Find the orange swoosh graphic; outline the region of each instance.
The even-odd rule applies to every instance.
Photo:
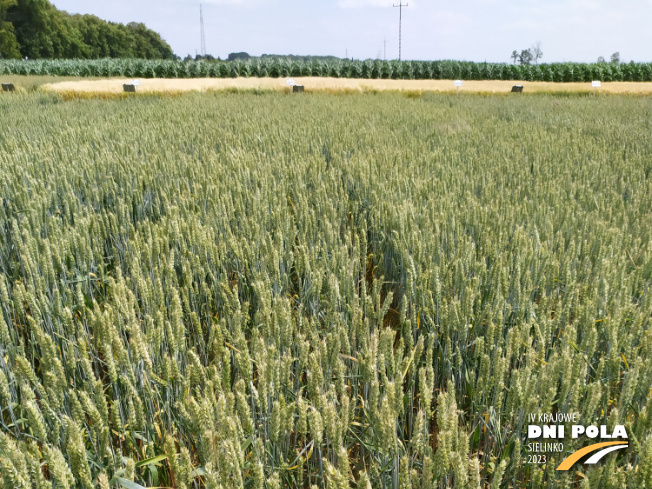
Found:
[[[590,453],[605,447],[616,445],[627,445],[627,442],[619,441],[612,442],[604,442],[590,445],[579,450],[575,452],[569,456],[557,467],[556,471],[564,471],[568,470],[578,461],[584,456]]]

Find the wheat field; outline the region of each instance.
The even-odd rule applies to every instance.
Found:
[[[294,96],[272,92],[208,92],[182,95],[65,101],[54,93],[1,95],[0,166],[0,485],[3,489],[292,488],[649,489],[652,485],[652,334],[652,126],[652,106],[643,97],[494,97],[388,93]],[[577,465],[569,472],[555,472],[560,460],[591,440],[569,440],[543,464],[528,462],[527,415],[533,413],[577,413],[584,424],[624,425],[631,444],[595,465]]]

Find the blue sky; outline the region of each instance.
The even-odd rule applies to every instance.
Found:
[[[527,48],[540,41],[544,56],[542,62],[565,61],[596,61],[599,55],[607,58],[617,50],[625,61],[652,61],[652,0],[436,0],[407,0],[410,6],[403,10],[403,59],[452,59],[478,61],[510,62],[510,52]],[[361,59],[383,57],[383,40],[387,39],[387,59],[398,58],[398,8],[392,8],[392,0],[204,0],[203,4],[207,52],[223,58],[231,52],[245,51],[253,55],[267,54],[305,54],[345,56]],[[56,6],[71,13],[90,13],[107,20],[125,23],[131,21],[143,22],[160,33],[178,55],[195,54],[200,48],[199,1],[181,0],[112,0],[108,2],[90,2],[86,0],[53,0]]]

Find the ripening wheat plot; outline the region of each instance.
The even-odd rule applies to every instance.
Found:
[[[652,484],[652,334],[652,107],[649,98],[460,97],[392,94],[287,96],[283,94],[209,93],[170,98],[155,97],[65,102],[51,94],[0,96],[0,453],[0,482],[3,488],[311,488],[651,488]],[[578,465],[568,472],[554,471],[562,459],[588,442],[566,439],[563,453],[551,454],[544,465],[527,462],[528,413],[579,413],[583,424],[626,426],[630,445],[594,465]]]

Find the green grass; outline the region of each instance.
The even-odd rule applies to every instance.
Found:
[[[0,481],[2,488],[133,487],[252,487],[569,488],[652,487],[652,383],[650,319],[652,312],[652,119],[648,100],[628,97],[593,98],[367,95],[207,93],[108,100],[71,100],[39,93],[0,98],[3,123],[0,140]],[[527,464],[527,417],[528,413],[579,412],[582,424],[625,424],[631,444],[594,466],[576,465],[571,472],[554,473],[562,458],[591,440],[565,440],[565,453],[550,455],[546,465]]]

